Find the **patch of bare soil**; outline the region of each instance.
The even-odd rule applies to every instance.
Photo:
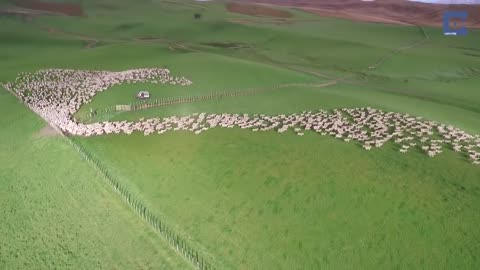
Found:
[[[38,0],[17,0],[15,3],[17,6],[34,10],[38,10],[47,11],[55,13],[60,14],[71,16],[84,16],[85,14],[83,9],[81,5],[72,3],[68,3],[46,2]]]
[[[283,18],[289,18],[294,16],[290,12],[269,7],[261,5],[244,4],[242,3],[231,2],[226,4],[226,7],[229,12],[237,13],[246,15],[257,16],[265,16]]]
[[[85,40],[85,48],[90,49],[94,48],[98,46],[99,42],[98,40]]]
[[[40,11],[23,8],[17,7],[8,7],[4,8],[0,8],[0,16],[5,15],[10,15],[24,17],[31,17],[45,15],[52,15],[51,13],[44,11]]]
[[[47,124],[46,126],[45,126],[39,131],[34,135],[37,138],[44,138],[60,136],[60,135],[57,130],[54,129],[54,128]]]
[[[295,8],[323,16],[329,17],[333,17],[358,21],[407,25],[441,26],[443,23],[443,13],[448,10],[458,10],[467,11],[469,15],[468,19],[464,26],[471,28],[480,28],[480,5],[449,5],[431,4],[401,0],[382,0],[372,1],[350,0],[300,0],[243,0],[246,2],[262,4],[267,7],[280,6]]]
[[[151,36],[146,36],[137,38],[139,40],[147,41],[151,40],[155,40],[158,38]]]
[[[165,41],[165,38],[161,37],[147,36],[141,36],[143,37],[138,37],[137,40],[144,41]]]
[[[265,24],[272,24],[279,25],[292,24],[293,22],[292,20],[283,18],[275,18],[268,20],[248,19],[227,19],[227,21],[234,23],[242,24],[246,25]],[[293,21],[295,22],[299,21],[297,20]]]

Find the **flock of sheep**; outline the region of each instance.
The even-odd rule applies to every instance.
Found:
[[[118,84],[127,83],[137,83],[141,82],[178,84],[183,86],[190,85],[192,82],[184,78],[178,78],[171,76],[168,69],[155,68],[136,69],[119,72],[103,71],[88,71],[76,70],[54,69],[41,70],[34,73],[21,73],[14,82],[4,84],[4,87],[12,92],[34,111],[48,121],[51,125],[59,128],[64,132],[75,135],[82,135],[78,130],[82,128],[72,119],[73,114],[84,104],[89,103],[96,94]]]
[[[253,131],[274,131],[281,133],[291,130],[301,137],[308,131],[312,131],[322,135],[332,136],[345,142],[356,141],[366,150],[381,146],[390,141],[399,145],[399,151],[404,154],[411,149],[418,148],[425,152],[428,156],[433,157],[441,153],[443,145],[463,154],[474,164],[480,165],[480,135],[472,135],[451,126],[425,120],[405,114],[386,112],[371,108],[352,108],[329,111],[307,111],[296,114],[271,116],[260,114],[212,114],[202,113],[179,117],[175,116],[164,118],[141,119],[136,122],[123,121],[105,122],[90,124],[77,123],[73,118],[73,114],[84,104],[90,102],[96,93],[117,84],[143,82],[179,84],[184,86],[192,84],[188,79],[172,77],[168,69],[138,69],[119,72],[97,71],[45,70],[34,73],[22,73],[14,82],[5,84],[6,88],[14,93],[33,110],[54,126],[68,134],[80,136],[91,136],[107,134],[142,132],[146,135],[154,133],[162,134],[171,131],[189,131],[198,134],[216,127],[249,129]]]

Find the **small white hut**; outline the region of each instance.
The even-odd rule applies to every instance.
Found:
[[[137,94],[136,98],[137,96],[137,99],[149,99],[150,97],[150,93],[147,91],[141,91]]]

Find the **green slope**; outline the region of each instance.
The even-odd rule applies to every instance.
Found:
[[[208,131],[200,136],[182,133],[145,137],[140,134],[79,139],[94,155],[102,159],[114,175],[185,240],[221,269],[348,269],[353,267],[373,269],[475,269],[479,262],[479,230],[480,170],[449,150],[432,160],[417,152],[402,155],[391,145],[367,153],[355,145],[307,133],[303,138],[290,134],[256,133],[233,129]],[[419,28],[352,22],[315,16],[295,11],[295,18],[315,20],[278,25],[269,23],[243,25],[225,21],[231,18],[247,18],[264,22],[269,19],[226,13],[222,3],[185,1],[103,1],[85,0],[88,18],[39,17],[29,24],[16,19],[0,18],[0,81],[13,80],[19,72],[50,68],[100,69],[119,70],[141,67],[170,67],[174,73],[194,80],[192,87],[121,85],[102,93],[81,110],[129,102],[139,88],[150,88],[158,97],[196,94],[292,82],[315,82],[347,76],[336,85],[323,88],[294,87],[256,95],[107,115],[103,119],[117,120],[188,114],[195,112],[267,113],[273,114],[345,107],[369,106],[421,116],[458,127],[473,133],[480,133],[479,59],[476,44],[480,44],[479,31],[461,39],[442,37],[440,28],[425,28],[430,39],[420,46],[397,53],[373,71],[369,66],[394,50],[423,39]],[[3,110],[0,149],[1,172],[0,201],[6,220],[0,224],[0,268],[66,268],[161,268],[184,269],[182,261],[128,209],[63,139],[36,137],[43,124],[3,93],[0,110]],[[247,46],[241,49],[223,48],[219,43],[240,43]],[[99,39],[97,47],[87,50],[84,39]],[[204,8],[202,21],[194,21],[191,16]],[[171,45],[183,45],[185,49],[170,50]],[[54,34],[44,30],[50,27],[61,31]],[[158,39],[138,40],[142,37],[153,37]]]

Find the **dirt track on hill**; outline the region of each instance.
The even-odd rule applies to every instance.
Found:
[[[243,0],[243,2],[263,4],[267,6],[284,6],[303,10],[312,13],[328,17],[333,17],[358,21],[406,25],[439,26],[443,25],[443,13],[448,10],[467,11],[469,16],[465,26],[472,28],[480,28],[480,5],[449,5],[429,4],[414,2],[403,0],[379,0],[375,1],[347,0],[338,0],[334,1],[328,0]]]
[[[263,5],[247,4],[240,3],[236,2],[226,3],[226,8],[229,12],[238,13],[246,15],[259,16],[265,16],[281,18],[289,18],[294,16],[290,12],[269,7]]]
[[[60,133],[54,128],[48,124],[45,125],[45,126],[36,133],[34,135],[35,138],[46,138],[60,136]]]

